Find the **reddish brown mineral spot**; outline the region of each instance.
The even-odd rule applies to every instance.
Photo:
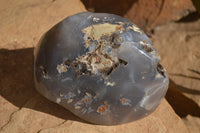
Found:
[[[126,101],[125,98],[123,98],[121,99],[120,100],[123,105]]]
[[[110,105],[106,104],[107,105],[102,105],[98,107],[97,112],[101,114],[102,115],[104,115],[108,113],[110,109]]]
[[[126,98],[121,98],[120,101],[122,105],[126,105],[131,106],[131,100],[130,100]]]

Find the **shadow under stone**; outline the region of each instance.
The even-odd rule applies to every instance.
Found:
[[[0,95],[10,102],[16,106],[20,108],[23,107],[46,113],[67,120],[73,120],[88,123],[83,120],[82,120],[69,111],[59,105],[48,100],[39,94],[36,90],[34,85],[33,70],[33,48],[26,48],[28,49],[11,50],[1,49],[0,52],[0,75],[1,79],[0,80]]]
[[[129,9],[131,8],[134,3],[138,1],[139,0],[81,0],[85,6],[87,10],[91,12],[104,13],[108,13],[115,14],[120,16],[124,16]]]
[[[181,93],[181,90],[187,90],[188,93],[188,90],[191,94],[191,91],[194,92],[188,88],[186,88],[176,84],[176,83],[171,80],[170,79],[169,87],[167,92],[166,97],[167,100],[172,107],[176,113],[177,114],[181,117],[182,117],[182,118],[187,116],[188,115],[197,116],[195,117],[200,117],[200,108],[197,103],[196,103],[191,99],[187,97]]]
[[[198,21],[196,20],[200,19],[200,14],[197,12],[193,12],[188,15],[184,17],[177,21],[175,22],[180,23],[188,23]]]

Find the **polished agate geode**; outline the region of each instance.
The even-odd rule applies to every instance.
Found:
[[[157,52],[149,38],[137,26],[127,19],[112,14],[83,12],[69,17],[60,22],[48,31],[42,38],[35,50],[35,59],[34,70],[36,89],[45,97],[69,110],[77,116],[89,122],[98,124],[109,125],[121,124],[133,121],[144,117],[154,111],[165,95],[168,87],[169,80],[165,69],[159,63],[159,57],[157,56]]]

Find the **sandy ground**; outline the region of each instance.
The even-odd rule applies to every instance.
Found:
[[[194,15],[190,15],[185,21],[169,23],[161,26],[156,27],[154,31],[153,40],[155,46],[158,50],[162,59],[161,63],[165,66],[168,72],[170,79],[170,83],[168,92],[166,96],[167,99],[178,115],[183,118],[184,121],[191,131],[196,133],[200,132],[200,85],[200,41],[199,43],[200,35],[200,22],[199,15],[197,15],[195,20],[189,20],[190,19],[194,18]]]

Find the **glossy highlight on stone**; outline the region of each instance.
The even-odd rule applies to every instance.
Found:
[[[35,83],[37,91],[48,99],[59,104],[69,110],[77,116],[91,123],[106,125],[113,125],[127,123],[144,117],[154,111],[165,95],[168,87],[169,80],[165,69],[159,63],[160,59],[157,55],[157,52],[149,38],[134,24],[130,21],[117,15],[102,13],[96,13],[84,12],[69,17],[60,22],[47,32],[42,38],[35,50],[34,71]]]

